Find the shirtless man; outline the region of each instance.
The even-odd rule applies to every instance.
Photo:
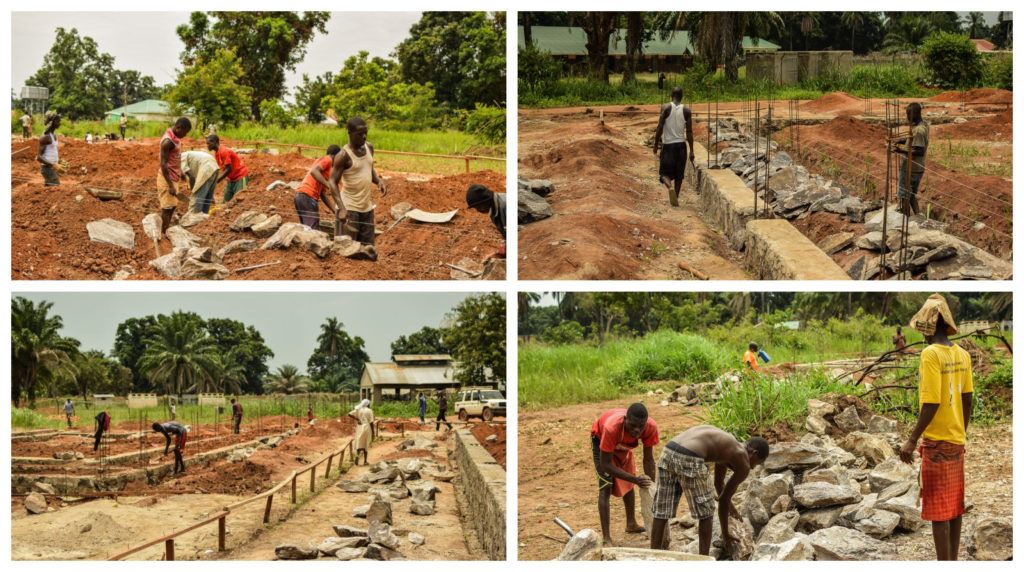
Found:
[[[746,479],[751,469],[765,461],[769,453],[769,445],[763,438],[752,437],[743,444],[730,434],[713,426],[699,425],[686,430],[667,443],[658,462],[658,478],[654,501],[651,547],[655,549],[665,549],[668,543],[666,527],[668,520],[674,517],[681,497],[685,495],[693,518],[699,521],[699,553],[706,556],[710,553],[714,512],[717,498],[717,510],[724,544],[722,554],[729,557],[733,551],[733,541],[729,535],[728,516],[739,515],[732,503],[732,498],[739,484]],[[715,463],[714,481],[715,493],[711,491],[708,482],[709,472],[707,463]],[[727,470],[732,470],[732,475],[726,483]]]

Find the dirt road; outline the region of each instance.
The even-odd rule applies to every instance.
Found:
[[[593,422],[607,409],[626,407],[633,402],[644,402],[658,426],[662,441],[700,422],[700,408],[660,407],[656,399],[643,396],[624,396],[620,400],[576,405],[551,409],[521,411],[519,415],[519,538],[519,558],[525,560],[549,560],[558,555],[567,539],[566,534],[551,521],[556,515],[576,530],[591,528],[600,531],[597,507],[596,476],[590,449],[590,429]],[[623,507],[621,500],[613,499],[611,506],[611,534],[616,543],[623,546],[650,547],[646,534],[626,534]],[[635,459],[639,467],[642,463],[642,452],[638,452]],[[656,457],[662,451],[660,445],[655,448]]]
[[[519,275],[525,279],[693,279],[694,275],[679,266],[692,268],[712,279],[748,279],[740,264],[741,256],[730,249],[724,237],[705,224],[697,212],[694,191],[683,189],[679,207],[670,207],[667,190],[657,180],[657,158],[649,147],[658,118],[649,113],[606,115],[603,124],[596,114],[588,115],[575,110],[519,110],[520,175],[553,180],[556,191],[547,197],[555,213],[553,217],[519,228]]]
[[[331,485],[297,509],[285,522],[256,536],[249,542],[223,555],[222,560],[274,560],[274,548],[281,544],[316,545],[333,535],[332,525],[339,524],[365,528],[366,520],[351,516],[353,508],[367,503],[367,494],[349,493]],[[408,558],[415,560],[464,560],[485,559],[484,555],[469,548],[464,534],[453,483],[436,482],[441,491],[436,496],[436,514],[429,516],[418,516],[410,513],[411,498],[393,502],[394,530],[403,540],[398,550]],[[383,459],[392,460],[414,456],[423,458],[422,451],[399,452],[396,447],[403,440],[396,436],[375,442],[371,449],[369,461],[371,465]],[[357,479],[369,471],[369,466],[362,465],[350,469],[343,478],[347,480]],[[417,532],[427,539],[421,547],[410,544],[406,539],[409,532]],[[430,458],[441,463],[446,463],[445,444],[441,442]],[[406,439],[419,437],[432,439],[439,434],[432,432],[406,432]]]

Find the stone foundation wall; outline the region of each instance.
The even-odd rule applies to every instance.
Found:
[[[745,253],[745,264],[754,274],[753,278],[763,280],[850,280],[850,276],[827,255],[787,221],[783,219],[751,220],[746,226],[747,234]]]
[[[506,472],[467,429],[458,429],[455,434],[456,442],[455,454],[461,476],[463,493],[469,505],[469,512],[466,519],[475,529],[484,549],[492,560],[504,561],[506,556]]]

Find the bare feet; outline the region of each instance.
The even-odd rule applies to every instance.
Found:
[[[605,547],[612,547],[615,545],[610,537],[605,537],[602,541],[602,546]]]

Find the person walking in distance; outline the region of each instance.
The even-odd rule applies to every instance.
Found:
[[[439,431],[442,423],[446,425],[449,431],[454,427],[447,421],[446,416],[448,403],[448,399],[445,390],[438,390],[437,397],[438,407],[439,405],[439,411],[435,421],[436,421],[435,431]]]
[[[240,403],[236,399],[232,398],[230,402],[232,406],[233,434],[240,434],[240,427],[243,416],[243,409]]]

